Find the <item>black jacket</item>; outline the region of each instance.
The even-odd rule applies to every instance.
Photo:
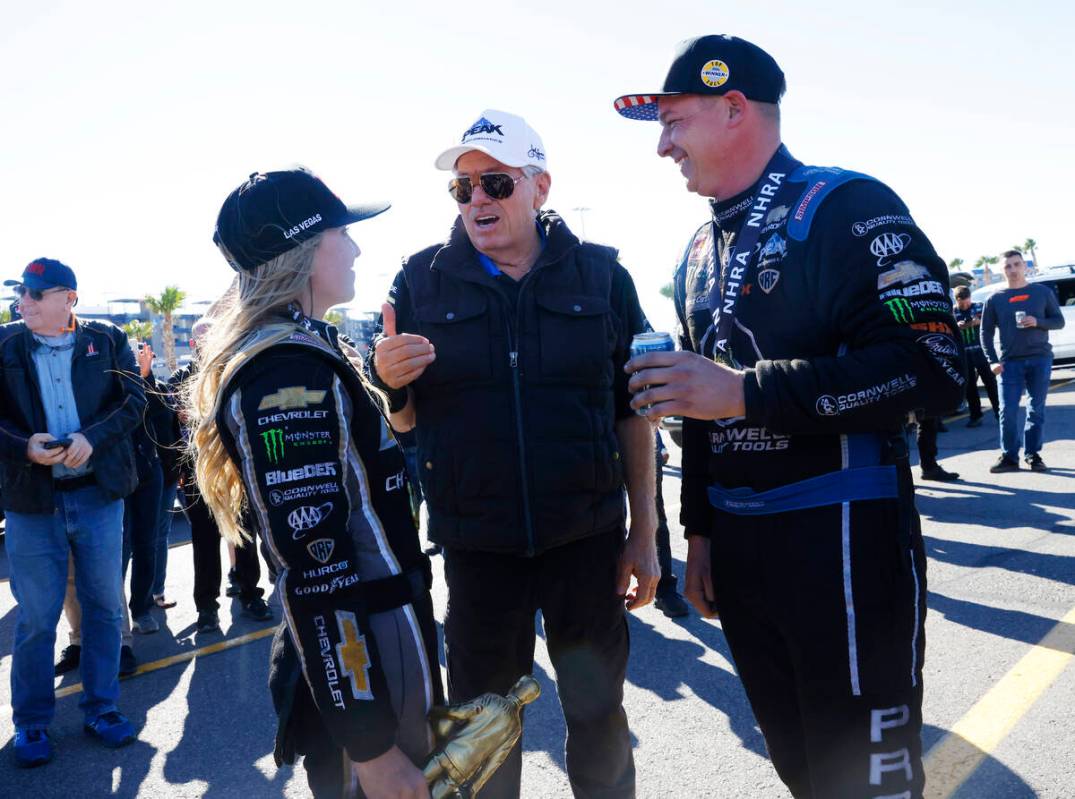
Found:
[[[283,338],[270,338],[271,327],[259,332],[270,345],[258,352],[252,340],[245,349],[254,353],[223,388],[217,427],[242,477],[251,516],[280,569],[276,587],[285,608],[285,626],[274,648],[270,684],[280,721],[276,751],[277,762],[290,762],[296,750],[309,752],[311,746],[332,745],[345,749],[352,760],[365,761],[382,754],[401,737],[416,738],[413,729],[403,735],[400,705],[423,695],[433,702],[442,701],[432,603],[428,593],[431,576],[411,515],[404,459],[383,416],[371,401],[331,327],[302,318],[309,331],[284,323]],[[311,696],[331,740],[321,742],[296,740],[296,698]],[[401,661],[423,664],[420,675],[399,667]],[[425,707],[418,717],[420,739],[425,741]],[[385,625],[376,617],[390,614],[395,616]],[[296,690],[304,677],[309,691]]]
[[[539,217],[546,247],[530,272],[514,286],[511,277],[491,275],[482,265],[459,219],[448,240],[407,258],[388,299],[395,305],[398,331],[422,334],[434,344],[437,358],[413,384],[419,469],[430,516],[429,538],[449,547],[527,555],[608,530],[624,521],[624,475],[614,423],[631,412],[624,371],[632,336],[646,327],[631,278],[610,248],[579,241],[556,214],[547,211]]]
[[[90,463],[99,486],[114,499],[124,498],[136,489],[138,478],[131,436],[142,420],[146,402],[138,368],[125,334],[118,328],[106,322],[77,320],[72,364],[72,379],[82,433],[93,447]],[[0,462],[2,466],[3,502],[5,510],[26,513],[53,513],[53,480],[51,467],[31,463],[26,455],[29,436],[48,429],[31,352],[38,345],[23,321],[0,325]]]
[[[684,420],[682,521],[688,534],[708,532],[714,516],[706,490],[710,484],[762,491],[858,465],[856,453],[890,462],[903,447],[896,439],[908,412],[920,408],[935,414],[957,407],[964,394],[963,355],[948,296],[947,269],[898,196],[878,181],[838,170],[803,167],[786,179],[779,194],[758,217],[761,233],[741,291],[730,343],[735,360],[745,369],[746,417],[709,422]],[[712,319],[708,302],[714,265],[734,244],[758,185],[714,207],[714,221],[697,230],[676,273],[675,296],[682,348],[711,356],[704,345]]]

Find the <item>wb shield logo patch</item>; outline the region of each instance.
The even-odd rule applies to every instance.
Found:
[[[309,554],[317,561],[322,564],[326,564],[332,556],[334,549],[334,540],[326,538],[324,539],[318,539],[309,543],[306,547]]]
[[[764,293],[769,294],[778,282],[781,273],[775,269],[764,269],[757,274],[757,283]]]

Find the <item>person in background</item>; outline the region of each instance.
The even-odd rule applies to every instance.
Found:
[[[1022,445],[1027,466],[1034,471],[1043,472],[1048,470],[1040,454],[1044,439],[1045,408],[1053,357],[1048,331],[1063,329],[1065,322],[1054,290],[1045,285],[1029,283],[1026,278],[1026,265],[1020,250],[1005,251],[1004,274],[1008,287],[991,295],[985,304],[981,324],[981,343],[994,374],[999,375],[1000,399],[999,419],[1002,452],[989,472],[1000,473],[1020,470],[1018,453]],[[1022,435],[1018,429],[1019,406],[1024,391],[1029,395],[1025,426]],[[999,330],[1000,354],[996,350],[994,336]]]
[[[655,445],[656,463],[655,496],[657,517],[656,544],[661,575],[656,589],[654,605],[669,618],[681,618],[689,615],[689,607],[677,590],[677,579],[673,571],[670,535],[663,497],[663,470],[669,459],[669,452],[664,443],[659,428],[655,428]]]
[[[978,389],[978,380],[979,376],[986,389],[995,418],[999,421],[999,406],[997,380],[981,347],[980,330],[983,304],[972,302],[970,289],[964,285],[955,290],[956,307],[954,314],[963,342],[968,361],[968,378],[966,398],[969,410],[968,428],[981,426],[983,414]]]
[[[22,767],[38,766],[50,761],[55,751],[47,730],[55,711],[53,658],[57,624],[62,607],[70,556],[75,564],[77,593],[83,608],[84,650],[81,658],[83,731],[110,748],[125,745],[136,737],[130,721],[117,710],[122,606],[123,498],[133,492],[138,482],[131,436],[141,421],[146,401],[134,356],[122,331],[109,323],[79,320],[73,311],[78,299],[75,271],[57,260],[40,258],[27,265],[15,288],[23,319],[0,327],[0,459],[6,527],[5,541],[17,611],[11,669],[15,762]]]

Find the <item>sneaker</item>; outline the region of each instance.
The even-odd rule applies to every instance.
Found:
[[[158,622],[148,613],[147,613],[132,620],[132,632],[141,635],[151,634],[159,631],[160,627]]]
[[[256,597],[244,605],[243,610],[243,615],[256,620],[267,620],[272,619],[272,612],[262,598]]]
[[[164,593],[159,595],[154,595],[153,599],[156,606],[162,609],[168,609],[176,607],[177,603],[178,602],[166,600]]]
[[[133,729],[128,719],[117,711],[111,711],[101,715],[94,721],[83,726],[85,734],[98,738],[108,748],[119,748],[133,741],[135,737]]]
[[[228,576],[228,585],[225,591],[225,595],[228,597],[233,597],[237,596],[241,593],[241,589],[237,580],[235,569],[229,569]]]
[[[121,645],[118,675],[122,677],[132,675],[137,669],[137,660],[130,645]]]
[[[974,417],[969,420],[966,426],[969,428],[974,428],[979,427],[983,424],[981,415],[977,417]]]
[[[1025,460],[1031,470],[1037,472],[1044,472],[1048,471],[1048,468],[1038,454],[1031,455],[1033,456],[1028,456]]]
[[[923,480],[949,482],[959,480],[959,474],[954,472],[947,471],[937,464],[930,466],[923,466],[921,470],[921,475]]]
[[[197,632],[202,633],[206,633],[215,631],[219,632],[220,628],[218,615],[216,610],[204,610],[199,612],[196,627]]]
[[[655,606],[658,610],[662,611],[665,616],[671,618],[679,618],[689,616],[689,608],[686,602],[675,590],[656,595]]]
[[[77,668],[80,664],[80,657],[81,649],[80,645],[73,644],[68,646],[62,651],[60,660],[56,663],[54,672],[56,677],[65,674]]]
[[[998,458],[996,462],[989,470],[992,473],[999,473],[1019,471],[1020,467],[1018,463],[1009,459],[1002,455]]]
[[[32,768],[46,764],[53,758],[54,749],[46,730],[37,729],[29,730],[22,730],[16,729],[13,748],[16,764],[23,768]]]

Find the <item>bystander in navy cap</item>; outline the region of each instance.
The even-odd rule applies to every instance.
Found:
[[[772,56],[754,44],[738,37],[726,35],[708,35],[681,42],[677,47],[661,92],[628,94],[615,99],[614,106],[620,114],[630,119],[654,121],[658,119],[657,97],[685,94],[722,95],[733,90],[742,92],[750,101],[777,104],[786,89],[784,74]]]
[[[45,258],[38,258],[31,262],[24,268],[21,279],[4,281],[4,286],[13,286],[22,285],[29,289],[44,290],[60,287],[77,290],[77,279],[72,269],[58,260]]]
[[[251,174],[248,179],[228,196],[219,212],[213,239],[235,270],[252,270],[288,251],[325,230],[343,226],[378,215],[390,207],[388,202],[380,202],[348,207],[317,177],[305,169],[298,169]]]

